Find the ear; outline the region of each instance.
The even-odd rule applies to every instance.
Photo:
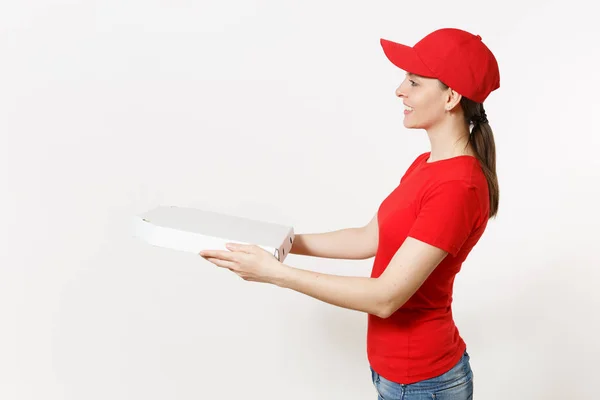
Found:
[[[445,106],[446,111],[450,111],[454,109],[460,102],[462,98],[462,95],[450,88],[449,88],[446,93],[446,97]]]

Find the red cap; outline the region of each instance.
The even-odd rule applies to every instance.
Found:
[[[443,28],[430,33],[412,47],[393,42],[382,38],[381,43],[385,54],[390,61],[402,70],[423,76],[438,79],[462,95],[476,102],[483,103],[489,94],[500,86],[499,70],[496,59],[490,50],[482,41],[481,37],[459,29],[451,28]]]

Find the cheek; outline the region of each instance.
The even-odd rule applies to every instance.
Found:
[[[408,96],[408,103],[412,105],[416,108],[423,109],[429,108],[433,99],[433,97],[426,88],[422,87],[416,87],[411,90]]]
[[[438,119],[443,115],[444,111],[444,107],[443,102],[440,102],[439,96],[434,96],[430,94],[421,96],[417,100],[419,104],[415,104],[415,108],[419,107],[418,108],[420,115],[428,120],[434,120]]]
[[[439,106],[439,99],[424,96],[417,99],[413,98],[411,104],[415,106],[415,111],[407,116],[404,122],[413,127],[418,127],[427,128],[435,124],[443,118],[444,110],[443,105]]]

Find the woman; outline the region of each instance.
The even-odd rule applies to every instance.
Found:
[[[299,269],[280,263],[271,255],[257,246],[228,244],[229,251],[204,251],[201,255],[218,266],[228,268],[246,280],[270,283],[297,291],[334,305],[368,313],[367,351],[373,382],[382,400],[448,399],[473,399],[473,376],[466,347],[453,320],[451,305],[454,279],[465,259],[485,231],[488,219],[497,215],[499,192],[495,168],[495,148],[493,136],[482,104],[489,94],[500,86],[497,60],[478,35],[457,29],[445,28],[430,33],[412,47],[382,39],[381,44],[385,54],[392,63],[406,72],[406,77],[395,93],[404,102],[404,127],[427,130],[432,150],[416,157],[401,179],[398,186],[384,199],[372,220],[364,226],[323,233],[296,235],[291,253],[295,254],[338,259],[363,259],[375,257],[371,277],[349,277],[323,274]]]

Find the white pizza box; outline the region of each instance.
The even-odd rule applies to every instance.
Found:
[[[133,220],[133,236],[138,238],[152,245],[182,251],[198,253],[203,250],[226,250],[226,243],[255,244],[272,254],[282,263],[290,251],[294,240],[294,227],[232,215],[188,207],[170,206],[159,206],[148,211],[135,216]]]

